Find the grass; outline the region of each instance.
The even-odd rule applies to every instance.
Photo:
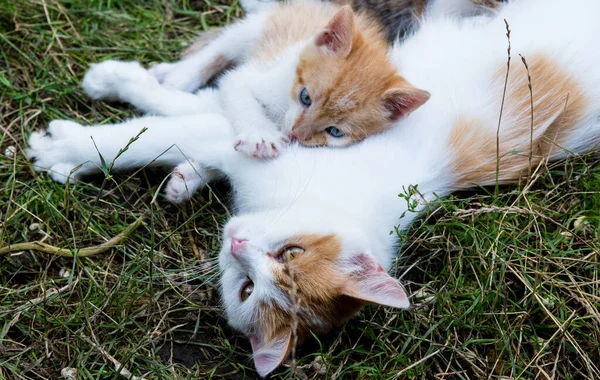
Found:
[[[227,200],[228,187],[220,185],[197,196],[194,202],[178,208],[166,203],[158,191],[165,172],[147,170],[132,174],[93,178],[90,182],[67,186],[53,183],[47,176],[35,173],[22,153],[29,134],[56,118],[74,119],[83,123],[112,122],[133,115],[127,108],[88,101],[78,87],[87,65],[108,58],[137,59],[145,63],[172,60],[197,31],[224,24],[241,13],[236,4],[207,1],[142,0],[0,1],[0,184],[0,246],[38,240],[77,253],[77,249],[99,245],[116,236],[142,215],[146,220],[123,245],[96,256],[68,258],[28,250],[0,256],[0,378],[19,379],[59,378],[63,368],[76,369],[78,379],[117,379],[122,368],[115,368],[113,359],[136,376],[151,379],[257,378],[249,358],[249,344],[227,327],[219,307],[212,264],[219,247],[219,228],[228,212],[218,199]],[[435,204],[402,238],[406,242],[396,268],[414,297],[415,309],[409,313],[371,306],[339,330],[299,350],[297,378],[391,379],[550,378],[563,379],[600,378],[600,238],[600,167],[594,155],[588,155],[540,167],[531,183],[503,188],[496,197],[492,188],[457,194]],[[291,377],[285,367],[274,378]]]

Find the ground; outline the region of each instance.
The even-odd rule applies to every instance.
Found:
[[[0,322],[0,378],[28,379],[59,378],[62,369],[77,371],[80,379],[117,379],[124,368],[136,376],[152,379],[257,378],[249,358],[249,344],[227,326],[218,303],[214,262],[219,246],[219,227],[227,216],[228,185],[219,184],[195,197],[193,202],[178,208],[167,203],[160,191],[166,172],[145,170],[132,173],[95,177],[76,185],[55,184],[44,174],[35,173],[23,153],[29,134],[56,118],[75,120],[84,124],[114,122],[133,115],[125,106],[89,102],[78,86],[88,64],[109,58],[140,60],[143,64],[173,60],[197,32],[228,23],[242,13],[236,4],[191,0],[63,0],[0,1],[0,184]],[[371,306],[340,329],[300,350],[295,374],[284,365],[273,378],[457,378],[600,378],[600,241],[600,169],[597,156],[589,155],[538,167],[533,179],[518,186],[480,189],[458,194],[430,205],[428,212],[401,238],[405,242],[395,270],[413,296],[414,308],[409,313]],[[118,235],[142,216],[144,221],[121,246],[87,258],[77,248],[94,247]],[[27,249],[6,254],[9,244],[39,241],[80,254],[75,259]]]

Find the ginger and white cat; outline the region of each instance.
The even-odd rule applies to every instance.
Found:
[[[433,98],[403,122],[403,128],[392,128],[345,149],[312,149],[292,144],[277,160],[263,161],[253,159],[230,148],[235,135],[228,120],[219,114],[143,118],[119,124],[87,128],[71,122],[53,121],[48,128],[50,134],[32,133],[28,155],[37,159],[36,168],[47,171],[57,180],[64,181],[72,169],[83,164],[72,176],[77,177],[99,171],[99,157],[90,138],[91,134],[104,158],[110,160],[143,126],[149,129],[115,161],[115,169],[122,170],[147,164],[173,166],[187,159],[201,174],[219,173],[232,183],[236,213],[223,229],[223,245],[219,255],[223,304],[229,323],[251,340],[257,372],[263,376],[275,369],[291,352],[294,298],[297,302],[298,342],[329,330],[353,316],[363,305],[371,303],[407,309],[410,299],[398,281],[387,274],[396,255],[399,243],[390,230],[406,228],[419,213],[407,212],[407,202],[396,195],[411,185],[418,185],[419,201],[426,201],[475,184],[487,185],[495,183],[497,158],[499,166],[498,178],[501,183],[515,182],[545,159],[556,159],[594,149],[600,142],[600,51],[598,47],[600,3],[594,0],[517,0],[502,7],[496,17],[456,20],[440,17],[424,18],[417,33],[392,49],[391,57],[408,81],[431,91]],[[506,20],[511,26],[512,59],[505,98],[503,93],[507,64]],[[195,173],[190,178],[173,177],[171,186],[185,188],[187,181],[202,182]],[[530,96],[528,73],[516,55],[521,53],[527,60],[532,87]],[[290,294],[292,275],[296,296]],[[504,107],[497,136],[501,103]],[[123,70],[123,76],[136,74]]]
[[[150,70],[164,87],[188,92],[197,90],[216,75],[232,67],[220,80],[218,90],[208,89],[199,93],[201,99],[191,105],[188,113],[221,112],[230,120],[238,135],[235,142],[235,149],[255,157],[270,158],[278,156],[284,144],[291,139],[297,139],[301,144],[311,146],[345,146],[387,129],[429,100],[429,93],[413,87],[399,74],[387,55],[387,46],[379,25],[360,12],[355,14],[348,6],[340,7],[334,4],[306,0],[267,4],[266,9],[254,13],[224,29],[219,36],[202,49],[173,64],[161,64]],[[108,90],[96,79],[103,67],[93,67],[83,80],[83,89],[94,99],[114,98],[115,88]],[[125,100],[148,112],[158,111],[155,107],[150,107],[138,97],[120,95],[120,99]],[[126,93],[126,83],[121,83],[118,93]],[[112,65],[114,60],[104,64]],[[182,104],[176,104],[179,111]]]

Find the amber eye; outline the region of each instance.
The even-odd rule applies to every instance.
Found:
[[[251,295],[253,291],[254,287],[254,283],[250,280],[248,280],[241,289],[240,298],[242,302],[246,301]]]
[[[296,246],[289,246],[280,251],[280,253],[274,258],[279,262],[284,263],[285,261],[285,256],[288,255],[289,259],[294,259],[297,255],[302,253],[305,251],[303,248]]]

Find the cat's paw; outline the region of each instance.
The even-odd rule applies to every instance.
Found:
[[[290,141],[287,137],[279,131],[262,130],[260,131],[240,134],[238,135],[234,146],[235,150],[239,151],[256,158],[269,159],[278,157],[284,146]]]
[[[48,128],[44,131],[33,132],[30,136],[28,142],[29,147],[25,151],[29,160],[33,162],[33,166],[36,171],[47,172],[50,177],[56,182],[63,183],[69,182],[74,183],[76,179],[76,174],[73,170],[78,166],[70,161],[69,154],[72,149],[72,137],[75,131],[79,131],[82,126],[75,122],[64,120],[55,120],[50,122]]]
[[[161,63],[154,66],[149,69],[149,73],[162,85],[167,88],[190,93],[197,91],[205,83],[200,76],[201,67],[193,62],[183,60],[175,63]]]
[[[166,199],[170,202],[175,204],[179,204],[192,198],[196,191],[205,185],[209,176],[209,172],[205,170],[199,165],[187,162],[176,167],[171,174],[165,190]]]
[[[121,100],[122,92],[126,87],[132,85],[137,86],[158,84],[154,77],[137,62],[126,62],[113,60],[109,60],[98,64],[92,64],[82,80],[82,87],[85,93],[93,100],[105,100],[112,101]]]

